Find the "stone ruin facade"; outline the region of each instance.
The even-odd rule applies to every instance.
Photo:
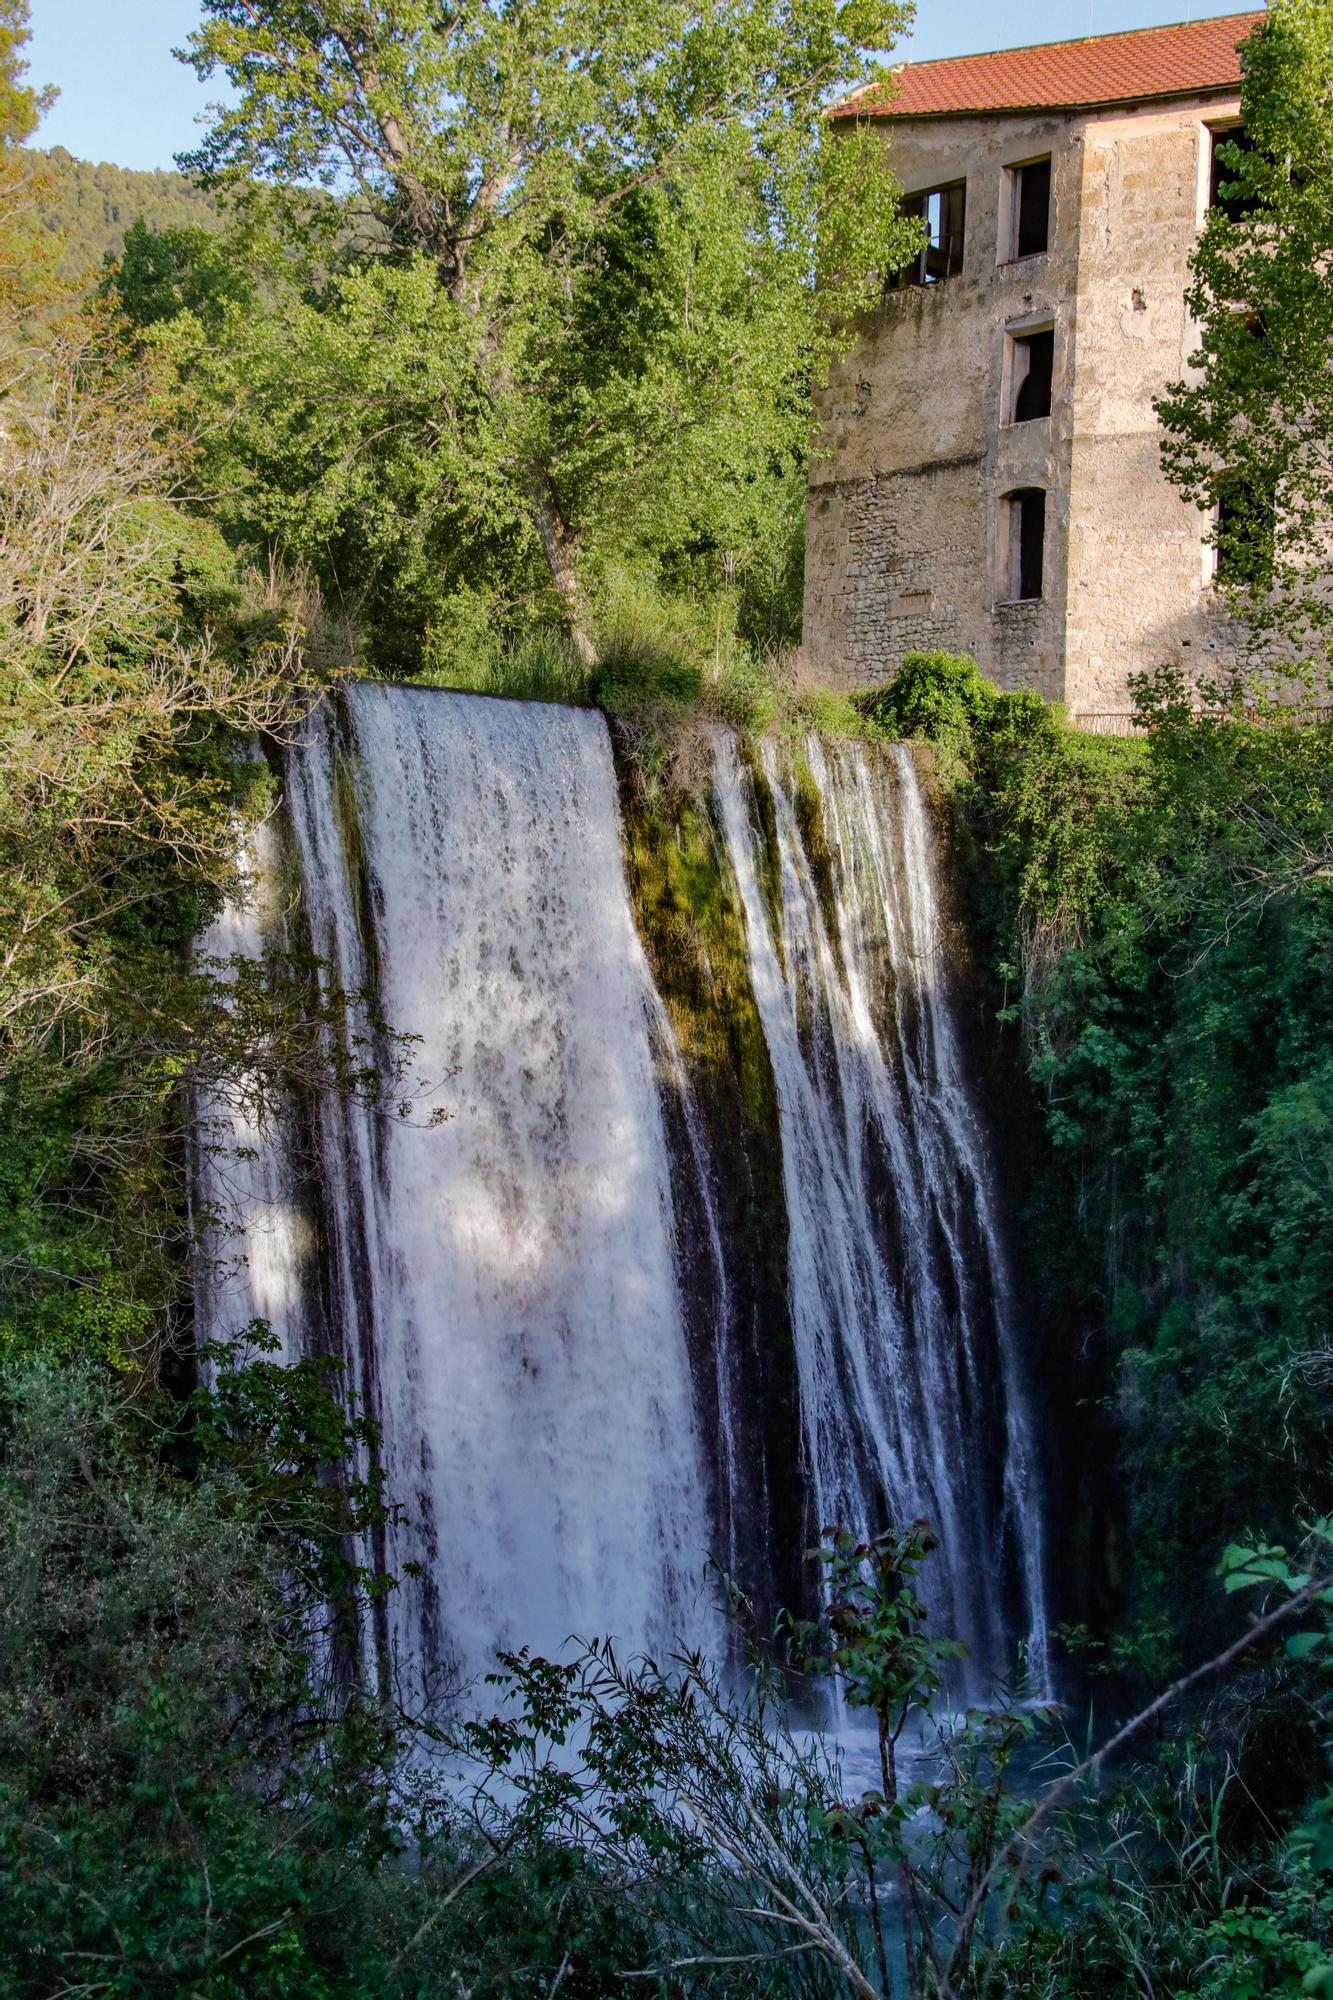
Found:
[[[903,67],[887,105],[871,88],[834,114],[873,120],[910,207],[925,219],[931,242],[907,271],[895,274],[817,402],[807,512],[804,652],[819,671],[861,687],[891,678],[906,653],[935,647],[968,654],[1002,688],[1033,687],[1089,727],[1112,726],[1130,710],[1129,676],[1168,663],[1196,682],[1217,679],[1241,660],[1241,634],[1219,603],[1209,517],[1183,499],[1162,473],[1154,399],[1186,373],[1198,340],[1185,306],[1189,255],[1219,182],[1218,144],[1239,131],[1239,43],[1262,14]]]

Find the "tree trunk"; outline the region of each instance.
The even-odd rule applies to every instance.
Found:
[[[407,201],[416,237],[435,259],[451,296],[475,318],[478,313],[477,300],[469,295],[466,274],[468,249],[522,169],[522,152],[511,143],[507,124],[503,130],[506,157],[501,165],[484,177],[465,215],[451,227],[445,223],[427,187],[414,170],[408,138],[398,117],[390,112],[375,113],[385,158]],[[534,465],[528,483],[542,548],[576,655],[586,669],[595,665],[596,657],[574,560],[574,541],[563,518],[547,470]],[[337,38],[369,106],[380,92],[380,78],[373,63],[349,34],[339,32]],[[492,369],[491,395],[496,402],[514,389],[497,358],[494,328],[482,328],[481,348]]]
[[[587,609],[579,583],[573,555],[573,539],[562,516],[546,473],[539,469],[532,477],[532,494],[538,531],[550,575],[563,609],[570,638],[580,663],[589,669],[596,664],[596,652],[588,628]]]

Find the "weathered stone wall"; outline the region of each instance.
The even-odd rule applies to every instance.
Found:
[[[1203,516],[1182,501],[1161,475],[1153,397],[1183,370],[1194,343],[1183,305],[1187,258],[1207,203],[1208,121],[1235,115],[1234,93],[1160,109],[1069,115],[884,121],[884,142],[908,194],[967,177],[966,245],[962,272],[938,284],[889,292],[818,399],[807,520],[805,647],[819,669],[865,683],[891,676],[905,653],[928,645],[968,651],[1001,686],[1031,686],[1077,710],[1124,709],[1128,674],[1166,660],[1212,673],[1234,655],[1234,632],[1214,608]],[[1043,597],[1012,603],[1002,498],[1025,486],[1047,491]],[[1047,252],[1009,261],[1009,168],[1050,153],[1054,205]],[[1012,424],[1014,336],[1043,327],[1055,332],[1051,416]]]
[[[891,670],[891,661],[911,650],[938,648],[973,651],[987,639],[987,623],[976,560],[974,521],[982,502],[982,453],[909,472],[880,474],[823,486],[812,495],[807,521],[807,573],[822,579],[814,600],[807,582],[806,615],[807,644],[814,614],[835,627],[842,640],[838,666],[858,683],[875,681]],[[928,526],[929,546],[920,538]]]
[[[1198,338],[1185,306],[1189,254],[1207,211],[1212,138],[1201,108],[1141,109],[1088,121],[1081,136],[1082,170],[1074,325],[1068,599],[1065,654],[1067,698],[1076,712],[1124,709],[1128,675],[1165,663],[1204,680],[1237,662],[1239,634],[1217,602],[1207,520],[1161,474],[1160,430],[1152,403],[1169,381],[1185,375]],[[1237,106],[1208,107],[1209,118]]]

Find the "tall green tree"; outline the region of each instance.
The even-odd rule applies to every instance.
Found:
[[[441,465],[413,476],[462,536],[534,538],[561,612],[582,657],[593,657],[580,544],[681,466],[693,483],[735,460],[734,433],[784,449],[803,434],[806,384],[888,268],[910,251],[916,226],[901,216],[897,190],[868,131],[830,139],[821,112],[830,93],[860,83],[910,15],[902,0],[734,0],[707,8],[684,0],[517,0],[443,10],[425,0],[204,0],[206,17],[186,52],[202,78],[223,72],[237,93],[186,165],[212,186],[268,181],[286,194],[290,228],[309,237],[312,182],[358,202],[374,225],[369,244],[397,275],[361,273],[344,309],[368,413],[363,436],[400,420],[376,354],[410,326],[413,433]]]
[[[1259,642],[1293,663],[1333,659],[1333,598],[1326,587],[1333,542],[1333,52],[1333,9],[1326,0],[1273,0],[1264,23],[1241,47],[1244,143],[1222,145],[1222,202],[1211,211],[1193,259],[1189,306],[1201,329],[1196,379],[1175,385],[1158,407],[1166,431],[1163,458],[1168,475],[1202,507],[1218,507],[1219,581]]]

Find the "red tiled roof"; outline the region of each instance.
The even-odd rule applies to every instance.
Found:
[[[1266,17],[1262,10],[1204,20],[991,53],[902,64],[894,73],[897,89],[886,103],[880,84],[871,84],[834,107],[832,116],[938,116],[982,112],[1101,105],[1181,95],[1240,83],[1239,43]]]

